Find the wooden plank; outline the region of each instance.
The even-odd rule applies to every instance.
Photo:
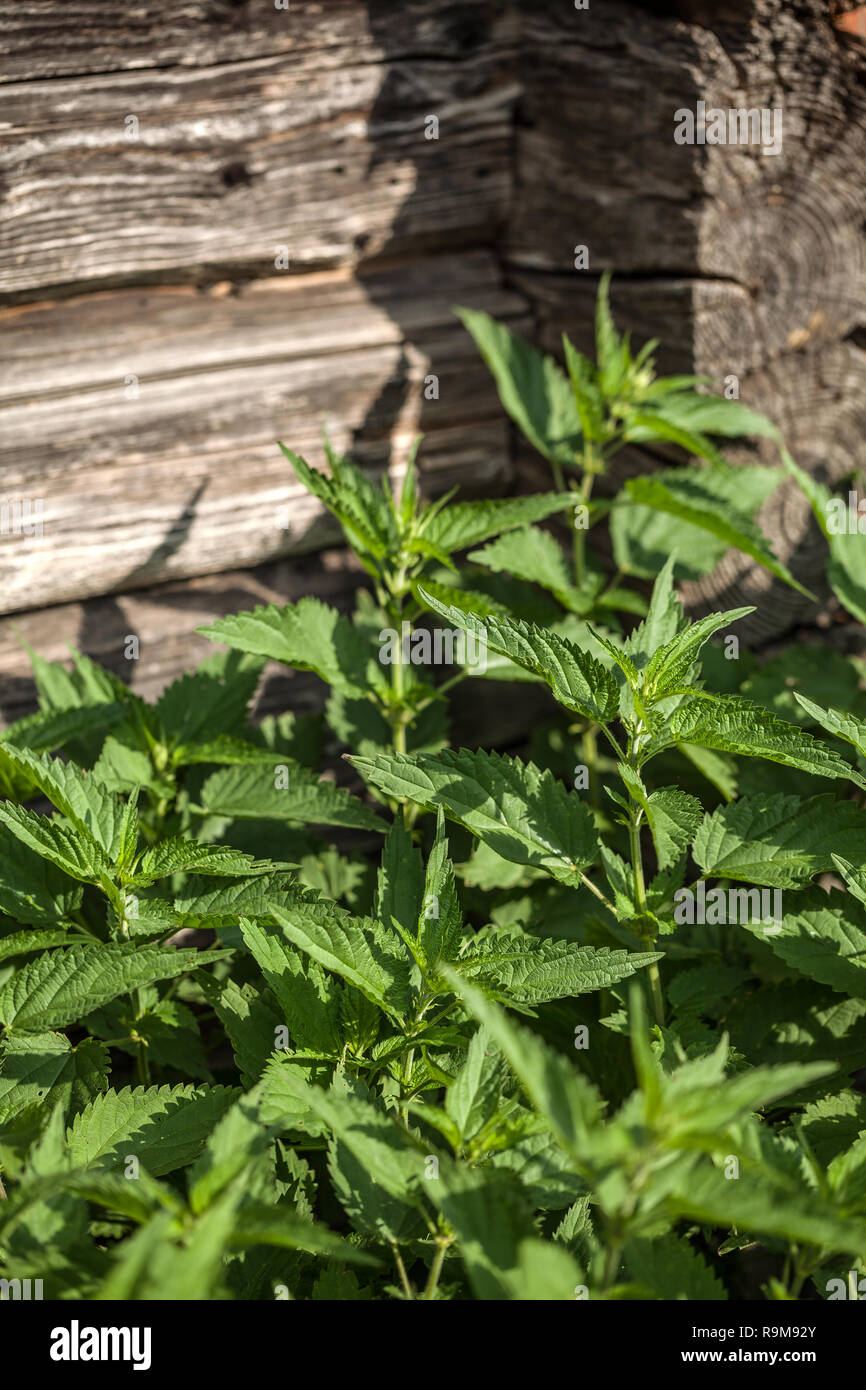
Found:
[[[743,357],[750,370],[797,345],[804,331],[828,340],[845,336],[866,318],[866,184],[859,173],[866,163],[866,51],[859,42],[841,43],[824,6],[750,0],[740,25],[716,5],[637,8],[618,0],[584,11],[541,0],[525,10],[522,42],[535,56],[526,68],[517,137],[516,192],[505,252],[513,267],[562,273],[564,299],[570,297],[575,245],[586,245],[593,277],[609,266],[619,275],[728,282],[740,297],[735,318],[722,324],[713,358]],[[675,112],[695,108],[700,99],[710,108],[779,108],[783,115],[781,153],[767,156],[753,145],[677,144],[674,140]],[[671,13],[687,14],[701,22],[674,22]]]
[[[314,548],[335,538],[316,503],[297,485],[275,442],[279,438],[315,464],[322,464],[321,431],[328,424],[335,446],[374,467],[400,467],[417,432],[425,432],[420,464],[432,492],[457,484],[481,492],[502,487],[511,473],[507,426],[490,377],[450,306],[464,300],[524,326],[522,300],[500,289],[497,267],[487,252],[473,252],[393,266],[357,280],[346,271],[259,281],[235,293],[202,294],[185,287],[120,291],[0,311],[0,502],[0,610],[5,612],[250,564]],[[28,534],[26,507],[41,509],[41,534]],[[438,399],[427,399],[429,375],[438,377]],[[15,527],[14,502],[24,503]]]
[[[278,54],[290,56],[294,66],[316,65],[334,68],[410,56],[459,61],[512,26],[513,19],[497,0],[375,0],[291,1],[285,8],[274,0],[184,0],[184,4],[167,6],[160,0],[138,0],[131,6],[112,6],[103,0],[0,0],[0,82],[177,66],[204,66]]]
[[[797,460],[831,482],[866,466],[863,395],[866,384],[866,185],[859,173],[866,162],[866,47],[834,31],[824,0],[748,0],[720,7],[711,0],[674,0],[664,5],[610,3],[584,12],[543,0],[524,11],[523,45],[533,50],[518,126],[515,202],[506,247],[510,278],[535,308],[539,341],[555,352],[563,328],[584,351],[592,344],[592,304],[601,270],[612,267],[615,316],[637,341],[658,337],[660,370],[705,373],[719,393],[732,375],[739,380],[740,399],[771,416]],[[694,612],[758,601],[760,611],[741,628],[746,640],[762,642],[815,615],[815,608],[741,556],[731,553],[713,575],[684,589]],[[695,108],[701,99],[708,108],[782,110],[782,152],[769,156],[748,145],[677,145],[673,138],[675,112]],[[786,483],[765,506],[760,519],[778,555],[824,599],[825,548],[794,485]],[[626,454],[618,461],[608,486],[670,454],[664,449]],[[726,450],[734,462],[776,455],[767,444]],[[572,269],[576,244],[589,248],[589,272]]]
[[[619,0],[581,10],[549,0],[522,6],[522,48],[533,56],[521,69],[523,89],[516,131],[515,197],[504,248],[509,262],[524,269],[552,271],[579,278],[574,268],[575,246],[587,246],[590,272],[595,275],[610,266],[620,273],[661,272],[687,274],[696,267],[697,205],[704,187],[697,152],[673,144],[673,112],[688,101],[693,82],[690,68],[698,53],[691,29]]]
[[[297,63],[283,53],[199,68],[176,67],[17,83],[0,89],[0,299],[137,283],[270,275],[288,259],[290,273],[361,263],[377,256],[457,244],[489,244],[505,216],[510,188],[512,110],[519,88],[502,71],[503,56],[494,25],[459,63],[412,56],[389,64],[357,58],[343,48],[323,64]],[[430,138],[429,116],[439,119],[438,138]]]

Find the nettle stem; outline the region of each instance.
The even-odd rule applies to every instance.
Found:
[[[640,822],[638,814],[631,823],[629,829],[635,903],[640,913],[646,912],[646,894],[640,838]]]
[[[406,737],[407,727],[402,706],[403,687],[403,670],[402,651],[400,651],[397,661],[392,665],[392,686],[397,702],[392,720],[392,727],[394,751],[401,754],[405,754],[407,750],[407,742]]]
[[[582,587],[586,576],[586,539],[588,527],[577,525],[579,517],[575,516],[573,543],[573,558],[575,583],[578,588]],[[583,453],[582,462],[584,474],[578,493],[579,499],[578,507],[588,507],[593,488],[597,466],[592,444],[586,443]]]
[[[147,1042],[137,1037],[137,1072],[140,1083],[145,1086],[149,1086],[151,1080],[150,1075],[149,1059],[147,1053]],[[145,1012],[141,989],[136,989],[130,997],[136,1024]]]
[[[391,685],[394,698],[394,703],[389,716],[391,726],[394,751],[400,754],[405,754],[407,750],[406,731],[409,720],[404,704],[405,683],[404,670],[403,629],[405,569],[401,567],[391,585],[394,602],[388,605],[388,614],[397,634],[396,658],[391,665]]]
[[[623,1246],[621,1241],[615,1240],[610,1243],[607,1249],[602,1277],[602,1288],[605,1292],[615,1283],[621,1260]]]
[[[646,911],[646,891],[640,835],[642,815],[642,811],[636,809],[629,826],[630,850],[632,864],[634,897],[635,905],[642,918]],[[665,1010],[658,962],[653,962],[648,968],[647,973],[650,1001],[656,1025],[664,1026]],[[654,933],[647,933],[643,938],[647,946],[651,948],[655,940]],[[633,765],[635,757],[635,741],[632,745],[632,755],[629,762]]]
[[[659,1027],[664,1027],[664,1001],[659,970],[657,962],[653,962],[648,968],[647,972],[649,981],[651,998],[655,1020]]]
[[[437,1237],[437,1249],[430,1270],[429,1275],[423,1296],[425,1300],[432,1300],[438,1286],[448,1247],[453,1241],[447,1237]]]
[[[396,1242],[392,1241],[392,1250],[402,1289],[405,1295],[408,1300],[414,1300],[415,1296],[411,1285],[409,1281],[405,1265],[399,1247]]]

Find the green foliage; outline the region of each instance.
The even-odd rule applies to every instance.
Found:
[[[0,734],[0,1275],[43,1278],[47,1297],[69,1300],[683,1300],[810,1297],[839,1272],[866,1266],[866,1105],[858,1087],[866,1059],[866,707],[859,663],[828,647],[802,645],[764,662],[728,659],[749,607],[686,619],[673,581],[709,571],[731,545],[792,584],[753,520],[780,470],[730,467],[713,440],[777,433],[748,408],[707,394],[695,378],[657,379],[649,344],[635,354],[612,320],[605,276],[597,302],[594,361],[564,342],[565,369],[478,312],[460,311],[493,373],[506,411],[553,469],[554,492],[491,501],[424,500],[414,452],[397,487],[328,452],[328,473],[283,450],[298,479],[339,522],[368,579],[350,615],[312,598],[229,616],[204,629],[223,649],[149,703],[77,652],[66,665],[31,654],[40,708]],[[494,710],[516,680],[530,684],[549,711],[520,749],[451,748],[450,715],[467,691]],[[324,715],[250,717],[265,660],[314,675],[323,685]],[[593,497],[593,484],[624,444],[680,448],[702,461],[631,480],[615,499]],[[860,616],[853,550],[834,546],[830,577],[850,613]],[[609,582],[585,547],[586,530],[608,517],[618,574]],[[765,1274],[757,1287],[742,1248],[758,1243]],[[781,452],[821,510],[829,499]]]

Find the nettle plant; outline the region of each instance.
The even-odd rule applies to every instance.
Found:
[[[467,313],[511,413],[554,466],[554,493],[500,501],[424,503],[413,457],[398,491],[331,453],[329,477],[285,451],[298,477],[338,518],[370,581],[350,617],[314,599],[233,615],[204,630],[229,647],[149,703],[78,653],[70,670],[32,656],[41,707],[0,737],[0,1271],[6,1280],[42,1279],[45,1297],[68,1299],[680,1299],[857,1297],[866,1273],[866,1104],[857,1079],[866,1062],[866,709],[860,664],[826,648],[797,647],[759,666],[733,639],[746,607],[687,622],[674,583],[734,544],[789,581],[749,512],[779,479],[779,469],[730,469],[709,435],[773,432],[743,407],[700,394],[693,379],[662,382],[614,331],[601,286],[596,364],[565,347],[570,376],[488,320]],[[449,706],[468,679],[534,682],[559,710],[519,755],[448,747]],[[323,717],[252,719],[265,659],[318,675],[328,688]],[[612,503],[591,491],[616,447],[651,439],[681,444],[705,462],[631,481]],[[587,527],[610,517],[619,574],[607,582],[584,542]],[[414,656],[438,649],[449,669],[429,672]],[[651,595],[621,581],[655,575]]]

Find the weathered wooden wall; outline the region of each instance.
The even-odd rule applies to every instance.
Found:
[[[515,208],[506,233],[505,256],[513,281],[537,311],[539,338],[554,349],[563,328],[587,347],[595,280],[572,270],[574,245],[588,245],[592,271],[614,270],[614,309],[638,339],[658,336],[666,348],[661,360],[668,369],[706,373],[721,391],[728,375],[739,377],[741,399],[772,417],[802,465],[833,481],[866,466],[866,47],[831,21],[833,8],[821,0],[650,0],[645,4],[608,1],[576,15],[571,5],[537,4],[525,11],[523,45],[533,53],[518,113]],[[696,607],[758,601],[760,608],[745,630],[754,641],[773,636],[809,613],[808,602],[732,551],[712,577],[686,589]],[[755,146],[678,145],[673,140],[675,110],[694,107],[701,98],[710,108],[779,107],[783,110],[781,154],[764,156]],[[810,585],[821,585],[827,551],[795,486],[785,484],[764,508],[763,521],[778,551]]]
[[[114,606],[128,632],[157,612],[165,623],[160,656],[134,673],[142,685],[189,665],[198,653],[183,643],[185,579],[297,557],[335,537],[293,483],[273,440],[279,437],[317,461],[322,423],[363,462],[397,467],[420,427],[428,486],[502,490],[513,476],[510,440],[485,370],[449,310],[455,301],[489,309],[555,349],[562,327],[584,344],[599,272],[614,268],[614,308],[636,335],[663,339],[662,365],[740,378],[741,397],[774,417],[802,463],[835,479],[863,464],[866,360],[866,44],[833,23],[825,0],[595,0],[582,12],[566,1],[293,0],[287,12],[267,0],[192,0],[168,12],[154,0],[119,9],[93,0],[0,1],[0,498],[43,497],[43,537],[0,535],[0,612],[50,608],[0,623],[0,662],[14,707],[24,688],[10,623],[49,652],[63,639],[105,646],[106,595],[130,591]],[[750,147],[679,146],[673,141],[674,112],[702,100],[717,106],[782,106],[783,153],[769,157]],[[754,637],[778,632],[805,614],[798,598],[734,555],[711,580],[692,587],[693,603],[761,597]],[[764,514],[779,551],[812,583],[824,554],[801,502],[785,487]],[[191,584],[196,621],[241,605],[236,581]],[[575,245],[589,247],[589,272],[573,269]],[[424,399],[428,374],[439,376],[439,400]],[[428,116],[439,118],[439,139],[425,139]],[[274,589],[272,569],[248,580]]]
[[[422,464],[434,491],[459,481],[482,491],[504,487],[511,471],[506,429],[488,376],[450,307],[467,298],[518,324],[522,301],[504,291],[492,250],[508,208],[515,81],[509,70],[513,20],[492,3],[294,3],[287,12],[266,1],[185,4],[166,22],[163,4],[146,3],[125,11],[89,0],[68,4],[0,4],[0,26],[8,52],[0,88],[0,378],[0,493],[42,499],[42,537],[6,535],[0,548],[0,612],[24,609],[297,554],[329,539],[274,443],[279,437],[318,463],[323,424],[363,462],[398,467],[419,428],[427,435]],[[423,388],[430,373],[438,378],[438,400]],[[429,114],[440,120],[438,138],[427,138]]]

